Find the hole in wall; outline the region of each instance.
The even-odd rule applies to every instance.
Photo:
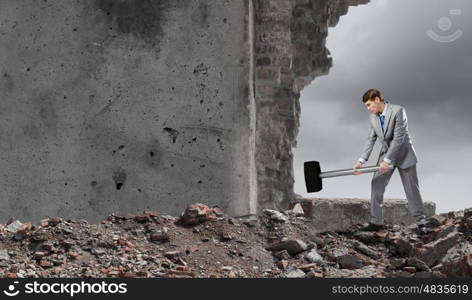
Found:
[[[295,193],[308,197],[339,198],[361,198],[370,199],[371,174],[333,178],[323,180],[323,190],[315,194],[306,193],[303,172],[303,161],[319,160],[323,171],[351,168],[359,157],[370,129],[369,113],[362,104],[362,93],[371,88],[378,88],[384,95],[386,101],[403,106],[408,117],[409,133],[418,156],[418,172],[423,200],[436,202],[436,213],[462,209],[467,206],[468,197],[460,178],[467,175],[447,171],[447,166],[435,168],[438,157],[448,157],[458,149],[471,148],[470,143],[453,137],[450,132],[458,130],[463,132],[453,136],[460,136],[472,130],[472,123],[459,121],[467,117],[460,115],[465,111],[472,112],[472,107],[466,99],[470,91],[466,84],[472,78],[472,65],[461,63],[467,60],[465,52],[472,47],[469,40],[460,38],[449,43],[438,42],[426,34],[429,29],[443,36],[465,28],[467,22],[463,16],[451,15],[450,8],[472,8],[470,2],[457,0],[454,7],[445,2],[426,12],[424,8],[430,3],[423,0],[412,3],[403,3],[387,0],[349,8],[347,15],[343,16],[335,27],[329,29],[326,44],[331,52],[333,64],[326,76],[320,76],[300,93],[301,115],[297,146],[294,150]],[[383,198],[406,198],[398,171],[394,172]],[[366,165],[376,165],[381,146],[378,141]],[[437,178],[445,173],[455,175],[447,176],[447,189],[439,190]],[[450,18],[452,27],[446,31],[440,28],[440,18]],[[442,137],[448,137],[448,142],[440,147],[433,146]],[[455,112],[447,108],[457,104],[465,108]],[[450,203],[451,196],[446,194],[449,189],[454,190],[454,203]]]

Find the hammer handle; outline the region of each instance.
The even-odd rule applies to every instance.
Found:
[[[354,171],[352,168],[350,169],[337,170],[333,171],[321,172],[319,175],[320,178],[326,178],[344,176],[350,175],[354,175]],[[375,172],[379,170],[379,166],[371,166],[369,167],[365,167],[357,169],[358,172],[363,173],[371,173]],[[391,170],[394,166],[390,166]]]

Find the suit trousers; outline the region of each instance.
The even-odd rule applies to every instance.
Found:
[[[408,205],[410,212],[417,224],[422,224],[426,221],[424,208],[422,198],[419,189],[419,185],[416,164],[405,169],[398,168],[408,203]],[[385,190],[396,167],[384,173],[375,172],[372,180],[371,201],[371,222],[375,224],[383,224],[383,203]]]

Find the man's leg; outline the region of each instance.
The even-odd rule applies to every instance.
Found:
[[[395,169],[394,168],[384,173],[376,172],[375,171],[371,184],[371,223],[379,225],[383,225],[383,202],[385,189],[388,184],[391,177]]]
[[[419,182],[418,180],[416,164],[406,169],[399,169],[399,171],[402,182],[408,202],[408,204],[411,214],[415,220],[418,225],[423,225],[426,223],[425,212],[422,198],[419,189]]]

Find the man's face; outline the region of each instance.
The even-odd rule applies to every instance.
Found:
[[[383,101],[381,101],[379,97],[377,97],[373,100],[369,100],[366,102],[364,104],[368,110],[372,113],[377,114],[381,114],[382,112],[383,105]]]

